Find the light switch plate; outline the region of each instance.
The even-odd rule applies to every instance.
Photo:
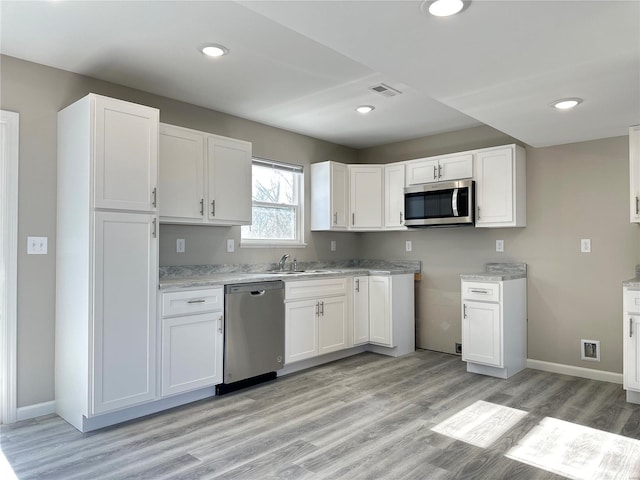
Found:
[[[235,249],[234,239],[227,239],[227,251],[228,253],[232,253],[236,250]]]
[[[336,241],[334,240],[333,239],[330,243],[330,249],[333,253],[334,252],[336,251]]]
[[[581,239],[581,253],[590,253],[591,251],[591,240],[589,239]]]
[[[27,248],[27,254],[47,254],[48,248],[48,237],[41,237],[29,236],[27,239],[28,243]]]
[[[504,240],[496,240],[496,252],[504,252]]]
[[[179,253],[184,253],[185,251],[185,239],[176,239],[176,252]]]
[[[405,248],[406,252],[411,252],[412,250],[412,241],[406,241],[405,244]]]

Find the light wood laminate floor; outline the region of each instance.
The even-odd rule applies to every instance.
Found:
[[[453,479],[514,480],[555,479],[566,478],[505,456],[547,417],[640,440],[640,406],[626,403],[621,385],[582,379],[528,369],[507,380],[467,373],[461,357],[422,350],[399,359],[366,353],[278,379],[266,384],[83,435],[54,414],[0,428],[2,451],[20,479],[196,479],[213,478],[236,479]],[[451,431],[454,415],[469,407],[491,415],[504,410],[514,422],[512,427],[497,419],[506,431],[484,448],[431,430],[439,425],[442,432]],[[513,408],[527,413],[511,415]],[[503,409],[486,404],[510,407]]]

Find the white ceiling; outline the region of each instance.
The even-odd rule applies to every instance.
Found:
[[[0,5],[0,53],[132,87],[352,147],[361,148],[487,124],[532,146],[545,146],[628,134],[629,125],[640,123],[640,0],[614,1],[503,1],[473,0],[455,17],[437,18],[421,13],[421,1],[155,1],[149,2],[51,1],[37,2],[1,0]],[[209,42],[226,45],[231,54],[217,60],[204,57],[196,47]],[[573,111],[559,112],[548,105],[555,99],[580,96],[585,102]],[[382,81],[404,93],[388,99],[368,89]],[[377,109],[366,117],[353,110],[359,104],[373,104]]]

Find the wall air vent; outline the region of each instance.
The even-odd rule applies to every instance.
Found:
[[[384,83],[381,83],[376,85],[369,87],[369,89],[386,97],[392,97],[397,95],[402,94],[402,92]]]

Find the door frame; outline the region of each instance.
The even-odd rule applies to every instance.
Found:
[[[18,228],[18,176],[19,154],[19,113],[0,110],[0,205],[0,225],[2,238],[0,238],[1,255],[0,262],[1,269],[0,274],[0,423],[14,423],[17,417],[17,250]]]

